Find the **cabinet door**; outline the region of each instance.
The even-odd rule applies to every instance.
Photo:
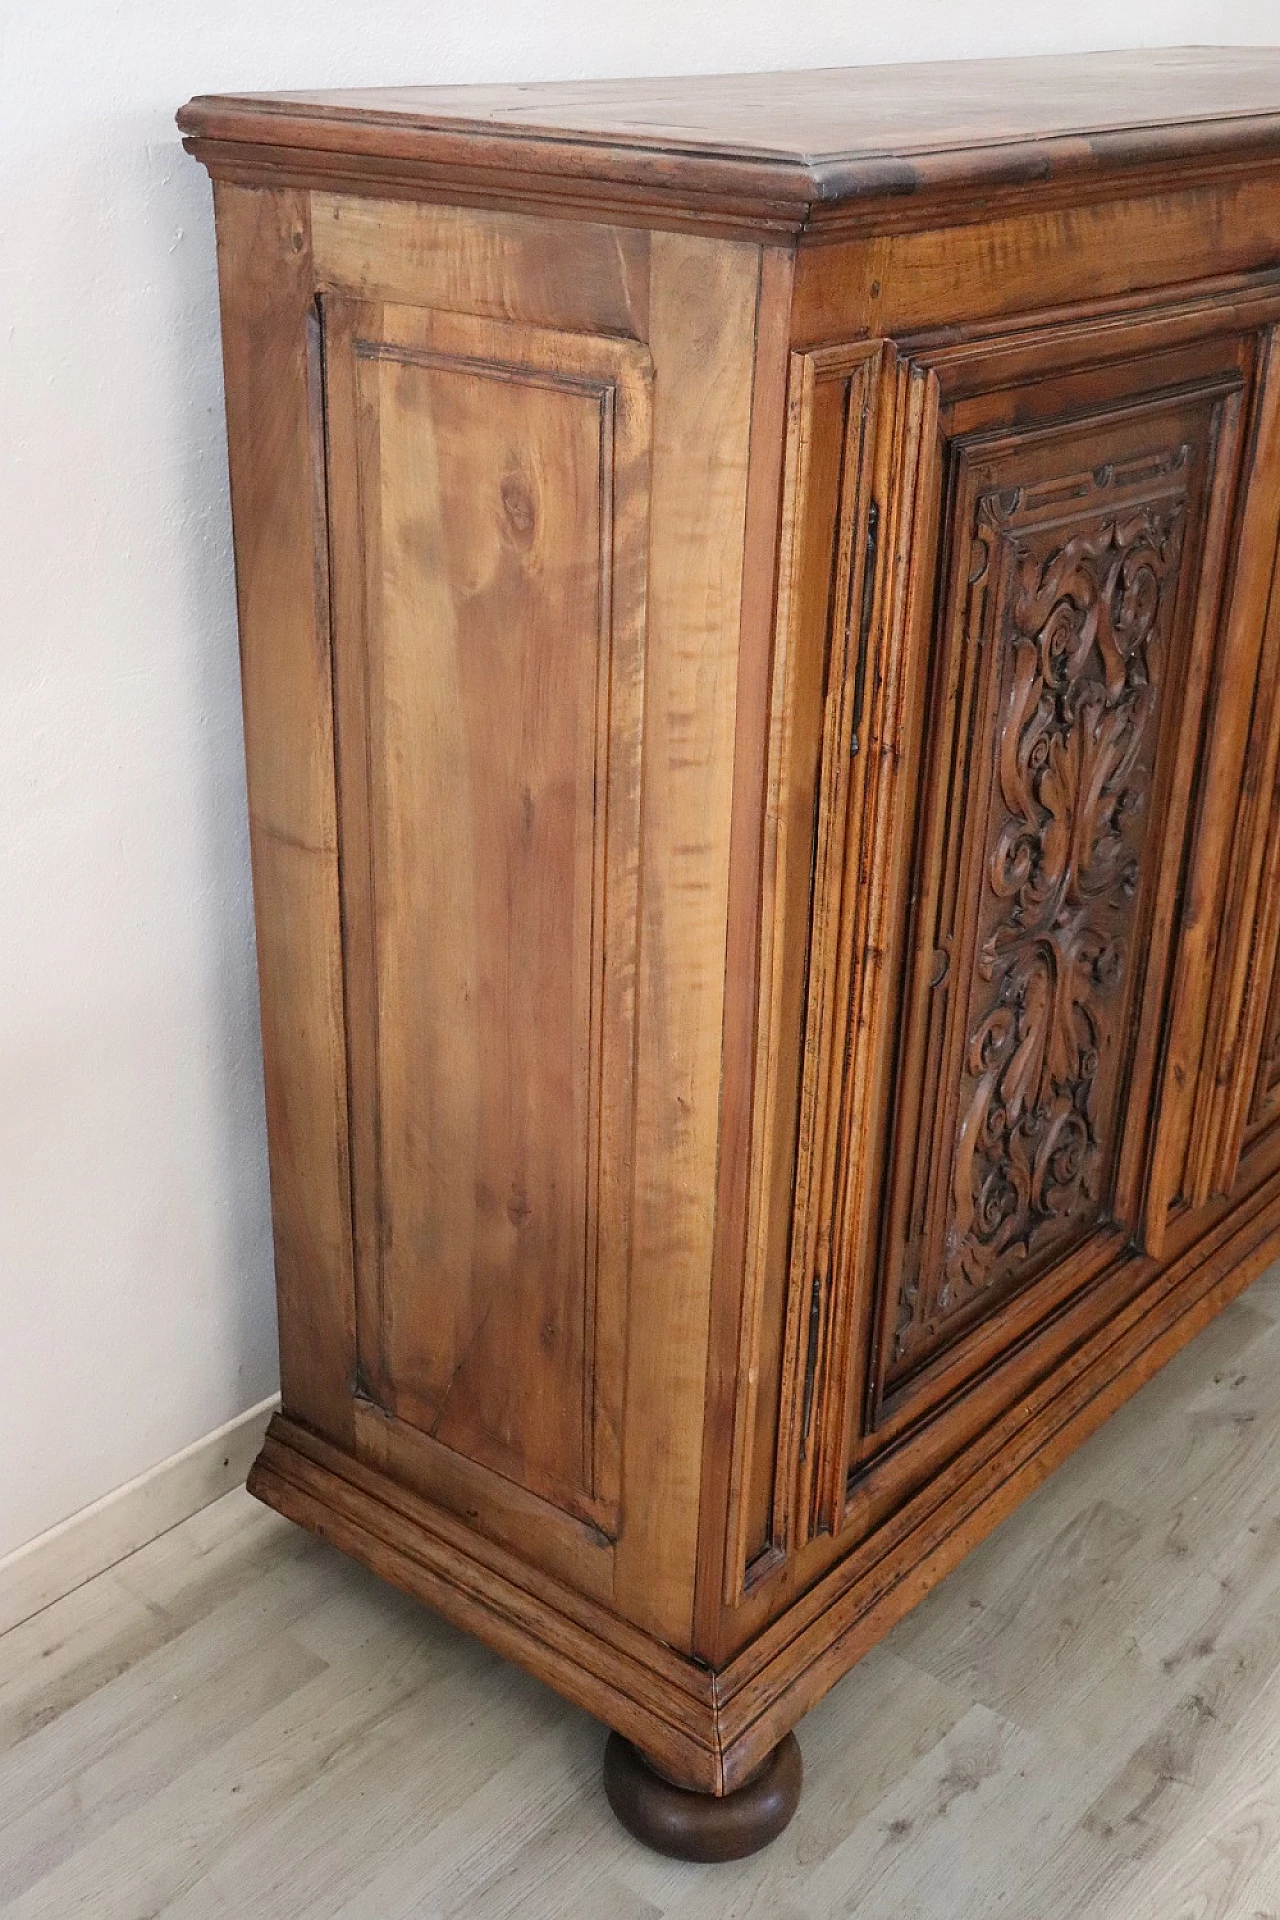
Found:
[[[332,504],[339,783],[356,1246],[358,1440],[412,1483],[465,1507],[470,1486],[512,1509],[531,1540],[616,1536],[628,1261],[651,368],[641,345],[424,309],[325,301],[325,362]]]
[[[1255,685],[1266,607],[1241,529],[1263,534],[1261,574],[1268,578],[1276,540],[1269,470],[1275,455],[1269,328],[1278,304],[1270,283],[1124,316],[1099,314],[969,338],[886,346],[874,452],[865,452],[863,412],[847,411],[841,471],[856,508],[841,513],[824,632],[828,672],[815,798],[814,890],[792,1156],[795,1196],[786,1231],[787,1307],[767,1539],[776,1551],[823,1531],[872,1522],[1123,1303],[1148,1276],[1155,1170],[1178,1165],[1161,1206],[1184,1205],[1195,1130],[1164,1123],[1175,1064],[1194,1113],[1204,1074],[1216,1075],[1201,973],[1178,955],[1194,935],[1211,967],[1222,963],[1221,823],[1236,814],[1250,715],[1224,726],[1221,709]],[[852,629],[843,611],[868,533],[882,535],[866,608],[864,666],[836,670]],[[1216,812],[1202,789],[1207,739],[1219,739]],[[829,356],[797,356],[797,388],[820,377]],[[812,644],[812,620],[783,635],[783,651]],[[756,1259],[779,1261],[781,1234]],[[1180,1034],[1190,1073],[1169,1050]]]

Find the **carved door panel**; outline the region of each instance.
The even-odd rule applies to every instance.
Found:
[[[1159,822],[1172,807],[1179,682],[1187,670],[1197,552],[1204,535],[1205,477],[1221,395],[1205,396],[1197,417],[1182,400],[1131,421],[1075,422],[991,457],[984,447],[960,451],[948,546],[954,562],[937,712],[926,781],[937,802],[925,819],[913,1003],[899,1179],[901,1219],[879,1353],[886,1399],[953,1347],[966,1330],[1044,1274],[1111,1257],[1113,1234],[1134,1224],[1123,1198],[1127,1108],[1143,1103],[1142,1025],[1160,882]]]
[[[1127,1260],[1140,1232],[1170,950],[1206,695],[1214,670],[1215,622],[1240,451],[1245,376],[1228,347],[1053,378],[953,400],[938,368],[946,486],[939,502],[940,570],[905,967],[902,1043],[881,1236],[882,1270],[858,1404],[846,1409],[849,1460],[867,1459]]]
[[[603,1542],[617,1534],[628,1251],[651,364],[644,346],[459,315],[326,301],[324,355],[330,459],[345,965],[352,1096],[359,1441],[369,1451],[394,1450],[400,1474],[453,1503],[483,1474],[487,1510],[505,1501],[537,1552],[561,1529]]]
[[[1191,1137],[1164,1122],[1172,1031],[1194,1051],[1191,1078],[1218,1071],[1180,952],[1192,899],[1216,929],[1224,884],[1199,779],[1207,717],[1221,702],[1228,673],[1257,670],[1265,601],[1236,565],[1249,471],[1270,431],[1266,368],[1276,292],[1269,284],[1123,319],[1095,316],[967,340],[886,348],[874,452],[856,454],[865,500],[851,522],[855,552],[877,514],[886,530],[868,597],[866,694],[854,741],[828,720],[816,786],[819,828],[788,1257],[788,1313],[770,1527],[774,1548],[875,1518],[1105,1318],[1140,1284],[1157,1153]],[[1219,768],[1239,791],[1244,735]],[[832,582],[859,574],[837,549]],[[856,457],[846,432],[845,491]]]

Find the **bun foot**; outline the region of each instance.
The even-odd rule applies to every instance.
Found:
[[[769,1844],[787,1827],[798,1805],[803,1779],[803,1761],[795,1735],[789,1732],[747,1783],[722,1797],[676,1786],[655,1772],[639,1752],[615,1732],[608,1736],[603,1767],[606,1796],[621,1825],[647,1846],[667,1856],[695,1862],[721,1862],[748,1856]]]

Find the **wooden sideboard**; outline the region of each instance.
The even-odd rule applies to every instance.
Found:
[[[609,1723],[610,1796],[644,1838],[695,1858],[747,1850],[784,1824],[800,1786],[792,1725],[955,1562],[1280,1250],[1280,353],[1280,52],[1248,48],[680,80],[195,99],[178,120],[215,188],[284,1398],[249,1484],[262,1498],[449,1616]]]

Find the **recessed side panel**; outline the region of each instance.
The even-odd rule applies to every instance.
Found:
[[[362,660],[346,663],[347,704],[340,716],[348,970],[354,978],[353,1067],[361,1390],[407,1428],[608,1533],[616,1530],[628,1249],[648,427],[648,358],[637,346],[402,308],[337,309],[331,338],[331,432],[339,458],[349,454],[362,569],[346,595],[363,635]]]

